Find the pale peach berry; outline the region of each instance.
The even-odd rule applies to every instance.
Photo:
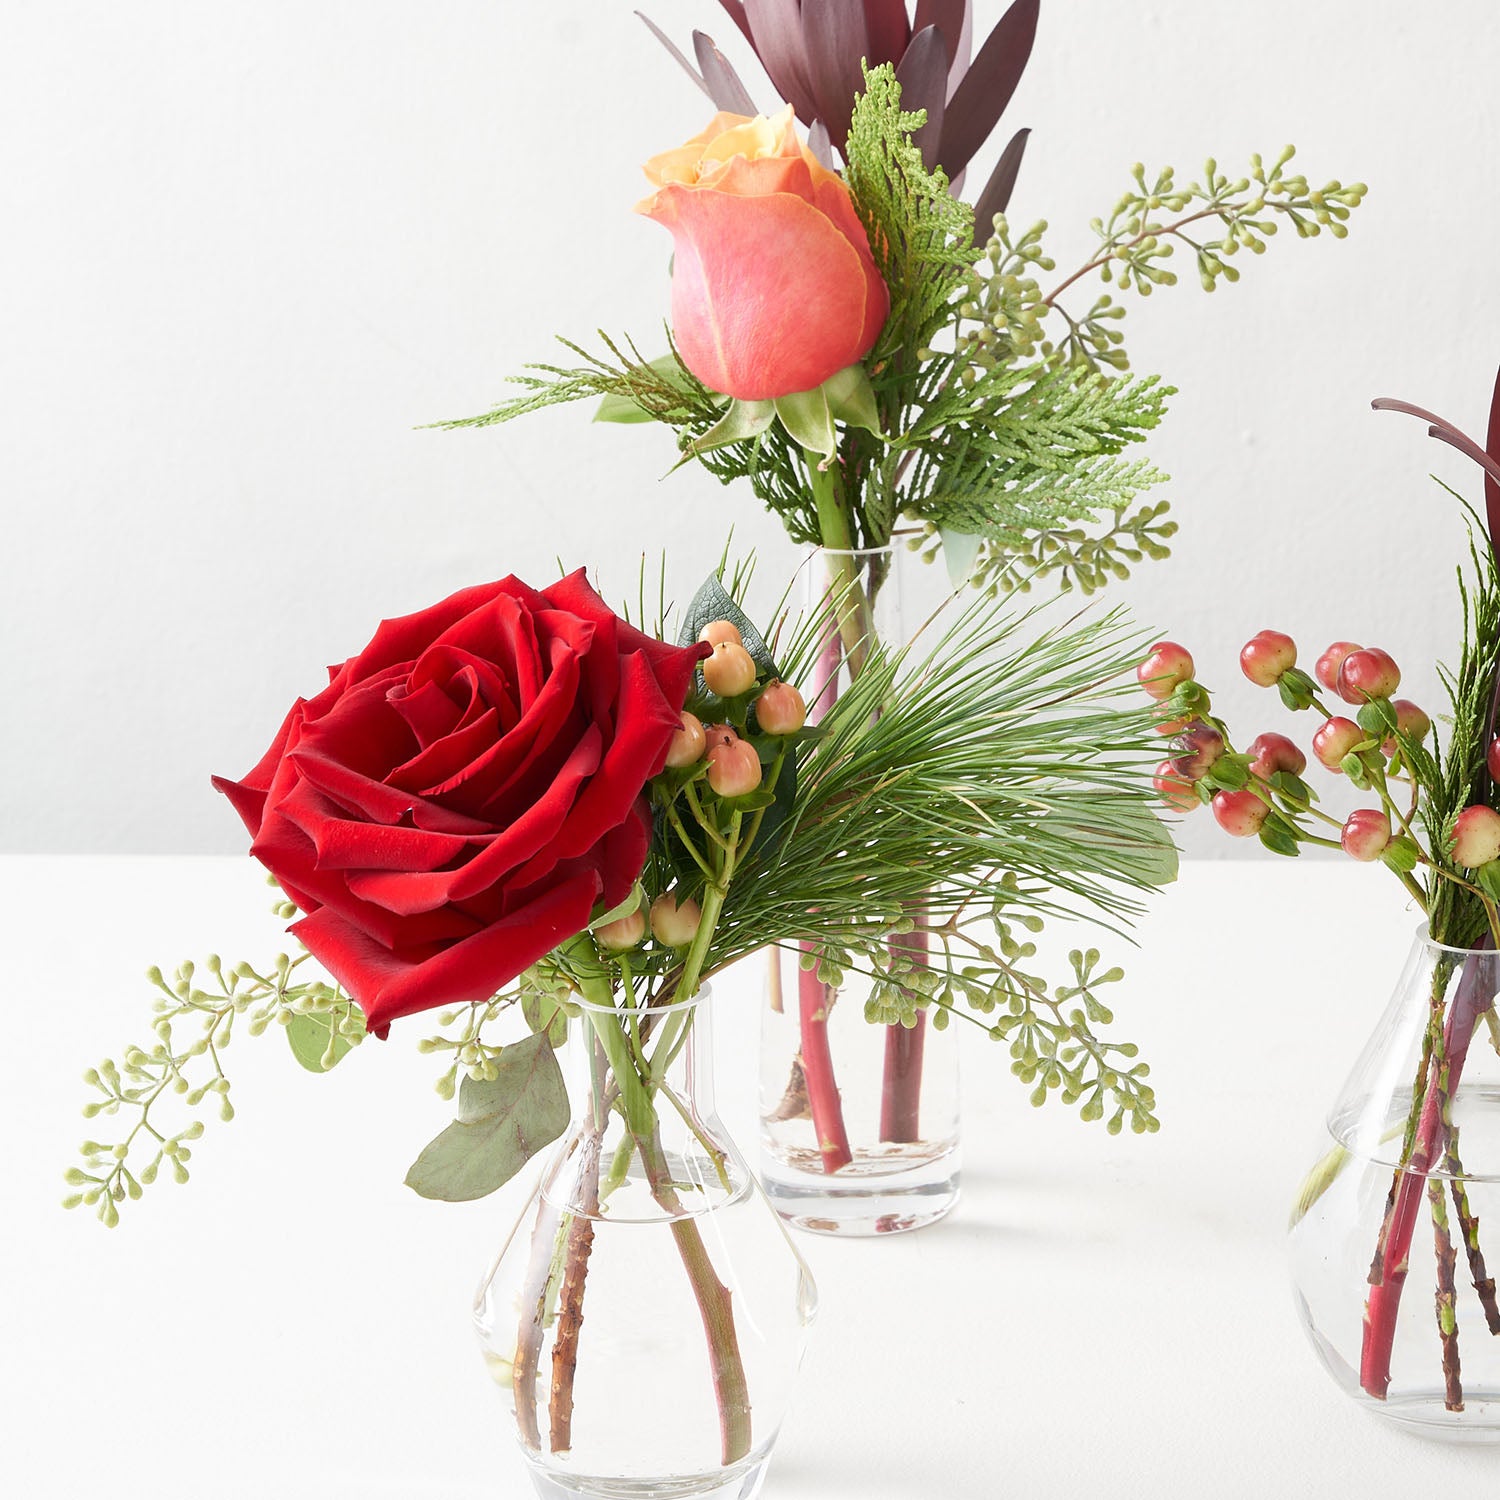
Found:
[[[702,662],[701,669],[705,683],[710,691],[722,697],[735,697],[748,691],[755,683],[757,672],[754,660],[744,646],[732,641],[724,640],[715,645],[712,656]]]

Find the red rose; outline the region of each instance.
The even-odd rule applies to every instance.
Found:
[[[799,140],[790,105],[772,119],[722,114],[687,144],[651,159],[644,170],[657,190],[636,208],[669,229],[675,239],[671,321],[677,349],[689,370],[708,388],[743,400],[765,400],[810,390],[869,353],[889,312],[889,295],[872,258],[865,231],[844,181],[823,167]]]
[[[338,669],[318,697],[295,703],[270,750],[241,782],[215,778],[253,834],[251,852],[275,874],[288,898],[306,913],[291,929],[361,1005],[371,1030],[383,1036],[394,1017],[491,996],[539,957],[587,926],[596,907],[623,901],[644,865],[652,828],[644,786],[662,767],[703,647],[677,648],[648,637],[615,616],[578,572],[539,592],[512,578],[462,591],[426,610],[382,624],[367,647]]]

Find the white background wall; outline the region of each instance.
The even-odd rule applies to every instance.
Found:
[[[665,233],[628,212],[641,190],[638,162],[701,128],[709,108],[621,2],[521,4],[513,0],[257,0],[257,4],[6,0],[0,67],[0,637],[7,672],[0,704],[0,848],[10,851],[235,851],[245,843],[237,819],[208,786],[209,770],[239,774],[260,755],[291,699],[366,640],[378,615],[405,612],[484,576],[551,576],[555,557],[594,564],[611,593],[631,585],[639,557],[669,546],[673,587],[686,592],[717,554],[728,522],[775,576],[792,556],[756,503],[688,470],[660,483],[672,449],[663,431],[591,427],[579,408],[480,434],[418,431],[416,424],[484,409],[524,361],[552,357],[552,334],[628,329],[651,348],[667,304]],[[1175,555],[1120,591],[1149,623],[1189,643],[1246,735],[1282,716],[1237,679],[1237,643],[1264,624],[1292,630],[1312,653],[1336,634],[1388,646],[1419,696],[1434,701],[1432,657],[1452,655],[1460,520],[1429,470],[1479,496],[1471,470],[1404,419],[1368,413],[1370,395],[1401,393],[1481,431],[1500,347],[1495,267],[1499,9],[1485,0],[1421,7],[1381,0],[1202,5],[1201,0],[1046,0],[1035,56],[1006,123],[1035,127],[1012,215],[1048,218],[1061,265],[1086,254],[1089,218],[1110,209],[1135,159],[1193,171],[1210,151],[1225,165],[1296,140],[1308,175],[1366,179],[1372,189],[1348,242],[1278,240],[1239,285],[1204,298],[1191,279],[1132,312],[1129,338],[1138,369],[1162,372],[1182,390],[1153,446],[1183,528]],[[651,0],[650,14],[681,40],[696,23],[719,38],[764,106],[775,101],[731,24],[709,0]],[[1187,842],[1203,852],[1251,852],[1193,828]],[[985,29],[1002,7],[980,0]]]

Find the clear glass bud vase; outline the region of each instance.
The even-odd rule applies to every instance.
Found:
[[[832,1234],[869,1235],[914,1229],[944,1216],[957,1200],[960,1182],[958,1053],[953,1028],[939,1029],[926,1009],[902,1002],[917,997],[920,987],[890,982],[903,971],[914,978],[925,953],[920,930],[890,937],[891,973],[882,981],[837,969],[836,962],[809,945],[769,950],[762,1030],[760,1079],[762,1176],[768,1194],[782,1216],[799,1228]],[[903,548],[859,551],[815,550],[802,566],[804,617],[818,622],[821,646],[808,697],[810,723],[819,722],[875,645],[897,651],[909,644],[903,601]],[[903,1013],[899,1022],[879,1024],[893,998]]]
[[[810,1274],[716,1114],[707,989],[694,1000],[641,1013],[581,1003],[567,1043],[573,1115],[536,1192],[478,1289],[473,1313],[488,1365],[510,1406],[535,1491],[539,1497],[754,1497],[758,1492],[789,1398],[817,1298]]]
[[[1500,963],[1494,950],[1450,948],[1431,941],[1420,932],[1390,1004],[1328,1116],[1328,1134],[1293,1206],[1290,1230],[1291,1265],[1299,1315],[1316,1351],[1336,1382],[1367,1410],[1431,1436],[1458,1441],[1500,1442],[1500,1313],[1493,1268],[1500,1268],[1500,1030],[1495,1009]]]

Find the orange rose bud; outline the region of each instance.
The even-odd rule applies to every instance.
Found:
[[[1194,664],[1191,654],[1179,644],[1169,641],[1159,641],[1151,647],[1147,656],[1137,669],[1137,677],[1149,695],[1159,701],[1168,698],[1179,684],[1193,678]]]
[[[601,926],[593,931],[596,942],[601,949],[611,952],[622,952],[637,946],[643,941],[646,930],[646,914],[638,907],[634,911]]]
[[[1450,852],[1455,863],[1474,870],[1492,862],[1500,855],[1500,814],[1487,806],[1474,805],[1465,808],[1457,817],[1450,844]]]
[[[704,682],[710,691],[722,697],[736,697],[748,691],[756,682],[757,670],[754,660],[743,646],[727,640],[716,644],[712,655],[700,664]]]
[[[708,754],[709,769],[708,778],[712,790],[721,797],[730,798],[745,795],[760,788],[762,772],[759,756],[754,746],[745,740],[735,739],[711,744]]]
[[[756,702],[756,717],[762,731],[773,736],[786,736],[800,732],[806,721],[806,707],[803,697],[795,687],[779,680],[773,680],[763,690]]]
[[[743,400],[768,400],[814,389],[870,352],[888,314],[890,297],[871,255],[868,239],[844,180],[821,165],[797,135],[790,104],[771,118],[718,113],[706,129],[683,146],[650,159],[644,169],[655,190],[636,209],[665,227],[673,235],[672,324],[676,348],[689,370],[710,389]]]
[[[692,712],[684,711],[681,716],[681,726],[674,734],[668,749],[665,763],[668,768],[679,769],[695,764],[703,757],[706,747],[706,733],[702,723]]]
[[[718,620],[707,623],[700,632],[699,640],[714,646],[727,642],[737,645],[743,645],[743,639],[738,627],[728,620]]]
[[[688,897],[679,903],[674,894],[666,893],[656,899],[650,907],[650,923],[652,932],[657,941],[668,947],[684,947],[690,944],[696,935],[701,921],[701,910],[697,902]]]

